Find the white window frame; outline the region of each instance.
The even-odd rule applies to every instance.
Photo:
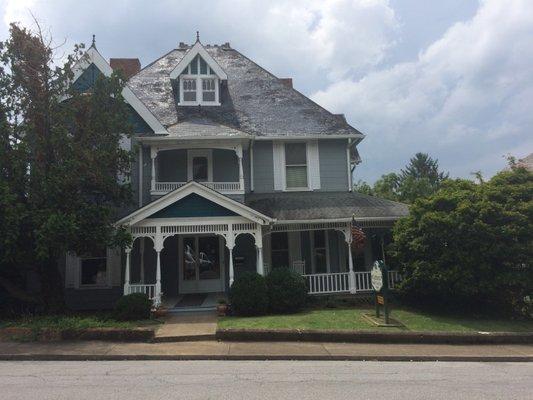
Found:
[[[205,106],[220,106],[219,95],[219,79],[207,62],[207,74],[200,74],[200,56],[196,58],[198,74],[190,74],[190,63],[184,71],[184,74],[180,75],[179,80],[180,100],[178,104],[180,106],[200,105]],[[215,101],[203,101],[202,79],[213,79],[215,87]],[[184,94],[183,85],[184,81],[189,79],[196,80],[196,101],[184,101]]]
[[[330,260],[329,234],[328,230],[323,230],[324,232],[325,241],[326,259],[326,268],[327,272],[325,273],[330,273],[331,269]],[[312,272],[317,274],[316,270],[315,247],[315,232],[317,231],[312,230],[314,231],[310,231],[311,251]]]
[[[284,191],[307,191],[311,190],[310,174],[309,155],[309,147],[307,142],[296,141],[292,142],[291,141],[287,142],[284,142],[282,147],[283,149],[283,161]],[[305,147],[306,162],[305,167],[306,167],[307,183],[307,187],[288,187],[287,182],[287,167],[295,166],[295,167],[299,166],[303,166],[303,164],[291,164],[287,165],[286,158],[286,146],[289,144],[303,144]]]
[[[109,257],[106,248],[106,253],[105,257],[87,256],[82,256],[78,257],[78,276],[79,288],[106,288],[110,287],[111,277],[111,270],[109,266]],[[83,266],[83,261],[92,259],[105,259],[105,264],[106,268],[105,275],[105,283],[101,284],[82,284]]]
[[[206,182],[213,182],[213,157],[211,149],[202,149],[198,150],[187,150],[187,157],[188,158],[187,165],[187,171],[188,181],[193,181],[193,159],[196,157],[206,157],[208,162],[208,178]]]

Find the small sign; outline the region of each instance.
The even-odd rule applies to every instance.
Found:
[[[385,301],[384,302],[384,297],[380,295],[378,295],[377,298],[377,303],[381,305],[384,305]]]
[[[371,282],[373,289],[377,292],[378,292],[382,289],[383,285],[383,275],[380,264],[377,260],[373,266],[371,272]]]

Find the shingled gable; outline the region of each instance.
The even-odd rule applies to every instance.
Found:
[[[194,181],[190,181],[185,185],[138,209],[116,222],[116,226],[125,225],[131,225],[150,217],[192,194],[197,195],[228,210],[228,211],[236,214],[262,225],[270,223],[275,220],[249,207],[203,185]]]
[[[84,71],[92,65],[93,65],[103,74],[108,77],[112,74],[113,70],[109,64],[97,50],[95,46],[91,46],[80,60],[73,66],[73,76],[72,83],[76,82],[82,75]],[[165,128],[127,85],[122,89],[122,94],[125,100],[139,115],[156,134],[165,134],[167,133]]]
[[[353,137],[357,142],[365,136],[348,124],[345,119],[329,112],[305,96],[228,45],[212,45],[198,46],[214,60],[227,75],[227,80],[222,83],[220,89],[220,106],[212,107],[176,106],[175,90],[171,76],[178,71],[177,66],[189,65],[186,61],[182,62],[191,52],[194,46],[182,45],[150,64],[129,80],[128,84],[139,98],[166,127],[179,125],[183,122],[199,120],[206,121],[254,135],[258,138],[287,137],[314,137]]]
[[[197,41],[191,49],[189,50],[170,74],[170,79],[177,79],[198,54],[200,55],[218,77],[221,80],[227,80],[228,78],[226,73],[209,53],[205,49],[201,42]]]

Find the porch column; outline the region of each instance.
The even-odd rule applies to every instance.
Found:
[[[156,184],[155,186],[156,181],[156,177],[155,160],[157,156],[157,148],[151,147],[151,190],[155,192]]]
[[[260,231],[256,233],[255,239],[257,251],[256,264],[256,270],[258,274],[263,276],[264,274],[263,252],[263,248],[261,231]]]
[[[154,302],[154,306],[158,308],[161,304],[161,299],[162,295],[161,288],[161,262],[160,255],[163,248],[163,238],[161,234],[161,227],[157,226],[154,249],[156,252],[156,280]]]
[[[239,174],[239,180],[240,190],[244,190],[244,178],[242,161],[243,155],[242,145],[239,145],[236,149],[235,151],[238,158]]]
[[[131,259],[130,255],[131,251],[131,248],[126,248],[125,251],[126,255],[125,276],[124,291],[124,295],[130,294],[129,293],[130,283],[130,279]]]
[[[226,247],[228,248],[229,254],[229,286],[231,287],[234,281],[234,273],[233,254],[233,250],[235,243],[235,239],[232,228],[231,224],[229,224],[229,229],[228,233],[226,237]]]
[[[352,243],[352,237],[351,230],[352,229],[348,228],[344,231],[345,238],[348,248],[348,254],[349,276],[349,289],[350,293],[355,294],[356,292],[356,281],[355,274],[353,266],[352,247],[351,245]]]

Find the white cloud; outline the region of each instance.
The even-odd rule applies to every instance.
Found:
[[[531,47],[533,36],[533,3],[527,0],[488,0],[480,3],[477,13],[471,20],[452,25],[442,37],[420,53],[416,60],[373,71],[360,79],[345,79],[315,93],[313,99],[328,108],[346,113],[350,121],[367,133],[370,144],[380,143],[396,146],[396,167],[400,166],[416,151],[423,149],[441,158],[442,164],[456,174],[466,176],[472,167],[492,173],[504,163],[499,155],[504,148],[517,148],[517,142],[527,146],[532,143],[528,139],[533,121],[533,114],[528,110],[533,102],[533,53]],[[372,146],[368,150],[374,160],[382,160],[385,156],[379,152],[383,147]]]

